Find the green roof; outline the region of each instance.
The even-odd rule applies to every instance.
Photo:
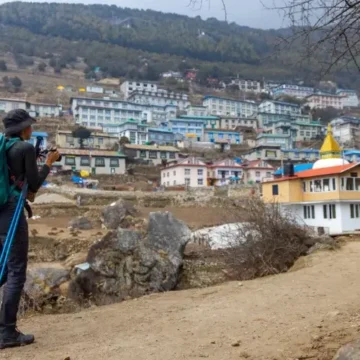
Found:
[[[180,119],[184,119],[205,120],[220,120],[220,117],[216,116],[200,116],[184,115],[180,115]]]
[[[283,134],[260,134],[256,137],[259,138],[263,137],[272,138],[288,138],[290,137],[290,133],[289,135]]]
[[[300,122],[296,121],[297,122],[293,122],[293,124],[303,126],[309,126],[318,127],[322,127],[324,126],[319,123],[317,122],[312,122],[308,123],[304,122]]]

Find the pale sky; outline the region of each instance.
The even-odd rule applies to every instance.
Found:
[[[203,0],[203,5],[201,9],[194,9],[189,6],[189,0],[60,0],[54,1],[48,0],[47,2],[56,2],[63,3],[70,2],[75,3],[98,4],[114,4],[121,7],[125,7],[145,9],[151,9],[166,12],[172,12],[195,17],[199,15],[204,19],[211,17],[215,17],[221,20],[224,19],[221,0],[210,0],[210,7],[208,0]],[[266,29],[283,27],[287,25],[277,11],[265,9],[260,0],[225,0],[227,6],[228,20],[230,22],[234,21],[240,25]],[[272,0],[263,0],[263,3],[267,4],[271,8]],[[0,4],[11,1],[0,0]],[[42,0],[32,0],[40,2],[46,2]]]

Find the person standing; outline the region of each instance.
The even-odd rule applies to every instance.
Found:
[[[52,165],[59,157],[59,153],[56,151],[49,152],[44,166],[38,171],[35,147],[26,141],[30,139],[32,134],[32,125],[37,121],[24,110],[20,109],[9,111],[3,120],[7,142],[11,145],[6,152],[7,163],[9,171],[9,182],[15,190],[10,193],[8,202],[0,207],[0,252],[2,251],[7,233],[14,214],[18,198],[21,192],[21,187],[26,179],[29,193],[35,194],[39,189],[49,173]],[[22,211],[11,248],[4,276],[0,284],[3,289],[3,297],[0,309],[0,349],[11,347],[27,345],[33,343],[35,339],[33,335],[26,335],[20,332],[17,328],[17,315],[22,292],[26,279],[26,275],[28,256],[29,239],[28,234],[28,224],[24,213]]]

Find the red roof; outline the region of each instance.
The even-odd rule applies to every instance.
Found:
[[[300,172],[297,174],[299,178],[306,178],[313,177],[330,175],[335,174],[339,174],[346,171],[359,165],[359,163],[350,163],[352,164],[348,164],[330,167],[317,169],[313,169]]]

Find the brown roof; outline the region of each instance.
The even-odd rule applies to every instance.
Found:
[[[126,149],[144,150],[157,151],[164,151],[175,152],[179,152],[179,149],[176,148],[171,146],[164,146],[146,145],[127,144],[125,144],[124,147]]]
[[[123,153],[114,151],[100,150],[80,149],[70,149],[66,148],[68,149],[58,149],[59,153],[63,155],[87,156],[94,156],[113,157],[126,157]]]

